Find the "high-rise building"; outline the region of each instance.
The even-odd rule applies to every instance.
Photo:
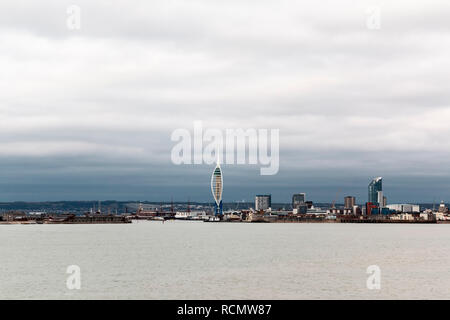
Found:
[[[220,166],[219,159],[215,168],[212,175],[211,180],[211,189],[215,202],[215,215],[222,215],[223,213],[222,195],[223,187],[223,182],[222,171]]]
[[[344,199],[344,208],[348,209],[352,209],[355,205],[355,197],[351,196],[346,196]]]
[[[368,187],[368,202],[379,205],[381,204],[382,205],[383,194],[382,193],[382,177],[378,177],[373,179],[370,183]],[[380,194],[379,193],[381,190],[381,199],[379,199]]]
[[[255,209],[258,211],[262,210],[266,210],[270,208],[271,206],[271,195],[256,195],[255,200]]]
[[[383,207],[384,200],[383,191],[378,191],[377,194],[377,203],[381,209],[382,206]]]
[[[300,205],[303,205],[305,202],[306,197],[305,193],[301,193],[297,194],[294,194],[292,197],[292,208],[295,209]]]

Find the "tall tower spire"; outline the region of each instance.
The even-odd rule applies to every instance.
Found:
[[[223,183],[222,171],[220,165],[220,161],[219,154],[217,151],[217,162],[216,166],[213,171],[211,178],[211,189],[215,202],[215,215],[222,215],[223,213],[222,199]]]

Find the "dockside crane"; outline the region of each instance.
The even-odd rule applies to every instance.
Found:
[[[333,199],[331,208],[335,208],[335,204],[337,200],[338,196],[341,192],[341,190],[338,190],[336,193],[335,198]]]

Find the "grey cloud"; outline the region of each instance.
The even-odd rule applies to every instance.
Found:
[[[314,189],[313,196],[321,200],[333,197],[335,186],[342,185],[350,192],[365,194],[366,180],[371,176],[387,174],[395,187],[408,189],[413,178],[436,182],[436,186],[444,188],[443,179],[448,178],[450,99],[449,80],[450,26],[446,1],[398,1],[387,3],[375,1],[326,1],[314,5],[305,1],[197,1],[57,1],[3,1],[0,5],[0,79],[2,86],[0,97],[0,162],[5,169],[3,180],[13,191],[4,190],[10,198],[27,200],[33,189],[44,199],[87,196],[83,186],[98,185],[98,197],[107,197],[108,192],[121,199],[148,194],[128,186],[134,183],[150,191],[148,199],[171,194],[170,187],[185,198],[189,192],[204,201],[209,198],[207,167],[175,166],[170,162],[171,132],[178,127],[192,130],[193,120],[202,120],[206,128],[280,128],[281,173],[271,177],[259,177],[257,167],[228,167],[229,183],[235,191],[228,193],[230,199],[239,199],[240,191],[248,198],[263,182],[276,197],[288,202],[290,191]],[[78,32],[66,29],[66,8],[72,3],[82,8],[82,28]],[[367,7],[380,4],[382,23],[380,30],[367,30],[365,23]],[[439,191],[430,189],[422,195],[417,189],[410,192],[421,202]],[[400,201],[411,196],[393,187],[391,197]],[[72,193],[57,192],[50,185],[66,185]],[[22,198],[18,185],[28,186]]]

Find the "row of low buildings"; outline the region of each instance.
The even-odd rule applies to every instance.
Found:
[[[407,220],[428,220],[432,219],[439,220],[450,220],[450,216],[448,208],[442,202],[437,210],[429,209],[421,210],[420,206],[416,204],[387,204],[387,199],[383,192],[382,177],[376,177],[368,184],[368,200],[364,205],[360,206],[356,204],[356,197],[347,195],[344,199],[344,207],[337,208],[333,205],[329,208],[315,208],[312,201],[306,201],[306,193],[297,193],[292,196],[292,211],[272,211],[271,206],[271,194],[259,195],[255,196],[255,211],[261,214],[264,213],[274,215],[323,215],[329,217],[349,216],[362,217],[374,219]]]

